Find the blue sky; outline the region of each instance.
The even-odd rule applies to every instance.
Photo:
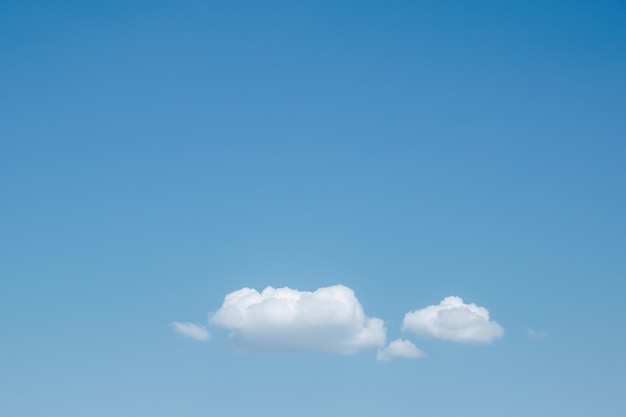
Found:
[[[623,416],[626,411],[626,321],[623,307],[626,288],[626,8],[624,1],[424,2],[20,2],[0,1],[0,414],[14,417],[49,416],[339,416],[348,415],[441,416]],[[225,308],[224,297],[246,288],[261,292],[267,287],[289,288],[283,301],[252,293],[258,304]],[[421,357],[375,360],[397,338],[414,345]],[[463,298],[463,305],[431,320],[425,315],[449,295]],[[175,322],[200,326],[210,340],[198,341],[176,332]],[[488,319],[473,309],[487,308]]]

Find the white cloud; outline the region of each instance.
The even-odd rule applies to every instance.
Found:
[[[429,306],[425,308],[407,313],[404,318],[402,329],[424,337],[441,339],[464,343],[489,343],[503,335],[505,331],[497,322],[490,320],[488,309],[473,304],[465,304],[460,297],[451,296],[445,298],[440,304]]]
[[[388,362],[395,358],[418,358],[426,355],[420,350],[410,341],[401,339],[393,340],[385,349],[379,349],[377,353],[376,360],[379,362]]]
[[[546,331],[542,329],[538,331],[535,330],[530,327],[526,329],[526,334],[529,338],[536,339],[542,339],[547,336],[547,332]]]
[[[352,289],[341,285],[336,285],[317,289],[313,292],[284,288],[267,287],[260,294],[256,289],[243,288],[226,295],[223,304],[210,318],[210,323],[232,331],[227,342],[233,350],[243,352],[304,351],[318,351],[353,354],[362,349],[383,347],[385,343],[386,331],[383,320],[366,316],[360,303]]]
[[[172,322],[172,326],[176,332],[186,337],[194,339],[201,341],[205,341],[209,340],[210,336],[206,328],[192,323]]]

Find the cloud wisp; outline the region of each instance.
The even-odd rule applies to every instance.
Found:
[[[452,296],[444,298],[441,304],[429,306],[419,310],[412,311],[406,314],[403,321],[402,330],[427,338],[433,338],[471,344],[487,344],[503,336],[504,330],[498,323],[490,319],[488,310],[473,303],[466,305],[460,297]]]
[[[267,287],[262,292],[249,288],[244,288],[227,294],[221,307],[209,319],[210,324],[229,330],[227,346],[237,352],[291,352],[312,351],[331,352],[349,355],[368,348],[381,348],[385,345],[386,331],[383,320],[366,316],[362,307],[353,290],[343,285],[320,288],[312,292],[292,289]]]
[[[172,322],[171,325],[177,333],[181,334],[185,337],[191,338],[200,341],[207,341],[210,339],[210,335],[206,328],[192,323],[184,322]]]
[[[426,355],[420,350],[410,341],[401,339],[398,339],[391,342],[386,348],[378,350],[376,357],[377,362],[389,362],[396,358],[405,358],[407,359],[424,357]]]
[[[543,329],[539,330],[535,330],[532,328],[528,327],[526,330],[526,334],[528,338],[535,339],[542,339],[546,337],[548,333]]]

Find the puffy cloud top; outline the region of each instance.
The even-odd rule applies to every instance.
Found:
[[[337,285],[318,289],[313,292],[284,288],[267,287],[260,293],[255,289],[243,288],[226,295],[223,304],[209,319],[210,323],[231,330],[228,343],[233,350],[246,352],[271,351],[322,351],[346,354],[353,354],[364,348],[376,348],[384,346],[386,335],[383,319],[366,317],[362,307],[353,290],[343,285]]]
[[[377,353],[376,360],[379,362],[388,362],[395,358],[418,358],[426,355],[420,350],[410,341],[401,339],[393,340],[385,349],[379,349]]]
[[[404,318],[402,329],[424,337],[435,338],[464,343],[490,343],[504,334],[504,330],[497,322],[490,320],[488,310],[473,303],[466,305],[460,297],[451,296],[446,298],[439,304],[426,307],[422,309],[407,313]]]

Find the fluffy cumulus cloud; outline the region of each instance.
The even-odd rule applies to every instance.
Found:
[[[466,305],[460,297],[451,296],[446,298],[439,304],[426,307],[422,309],[410,312],[405,315],[402,327],[403,331],[408,331],[423,337],[434,338],[464,343],[490,343],[504,334],[504,330],[497,322],[490,320],[489,311],[485,308],[472,303]]]
[[[176,332],[186,337],[194,339],[201,341],[205,341],[209,340],[210,336],[206,328],[192,323],[172,322],[172,326]]]
[[[418,358],[426,355],[420,350],[410,341],[401,339],[393,340],[385,349],[379,349],[377,353],[376,360],[379,362],[388,362],[395,358]]]
[[[342,284],[318,289],[312,292],[292,289],[267,287],[261,292],[248,288],[243,288],[226,295],[222,306],[209,319],[210,323],[229,330],[228,344],[233,350],[243,352],[302,351],[317,351],[353,354],[362,349],[383,347],[385,343],[386,331],[383,320],[366,316],[362,307],[353,290]]]

